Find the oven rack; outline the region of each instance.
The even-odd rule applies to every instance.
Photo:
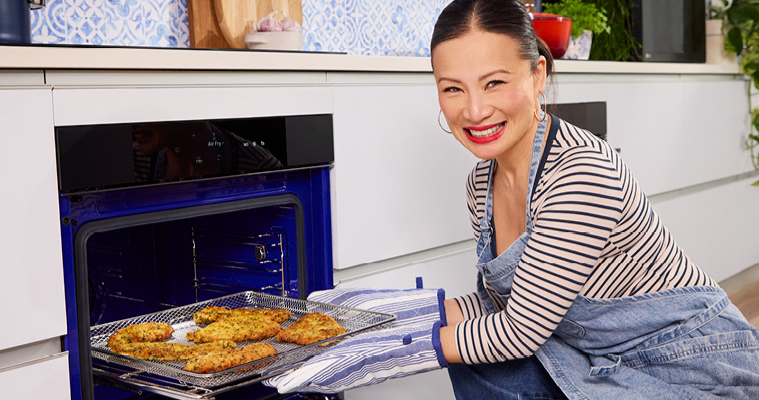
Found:
[[[239,293],[154,313],[91,327],[90,342],[93,361],[93,374],[100,380],[106,380],[109,384],[130,387],[138,391],[148,391],[179,399],[206,399],[235,387],[255,383],[288,370],[314,355],[318,354],[337,341],[364,331],[378,329],[396,319],[394,315],[290,298],[251,291]],[[164,362],[140,360],[132,357],[112,352],[107,346],[108,337],[117,330],[129,325],[147,322],[164,322],[170,324],[175,330],[169,342],[192,344],[186,337],[187,333],[200,328],[192,319],[194,313],[208,306],[220,306],[230,308],[279,308],[289,310],[292,314],[290,319],[280,324],[284,329],[307,313],[318,312],[332,316],[338,323],[346,328],[347,333],[305,346],[278,342],[273,338],[262,341],[272,344],[279,354],[216,373],[202,374],[183,370],[184,362]],[[239,341],[237,347],[242,347],[255,341]]]

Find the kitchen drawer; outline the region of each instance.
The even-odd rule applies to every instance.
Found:
[[[71,400],[68,363],[68,352],[63,352],[38,359],[18,364],[0,369],[0,384],[3,399],[14,400]]]

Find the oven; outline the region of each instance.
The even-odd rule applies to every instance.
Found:
[[[332,287],[332,248],[329,176],[334,157],[331,114],[309,114],[240,118],[157,121],[139,121],[59,126],[55,128],[59,182],[59,196],[67,308],[68,330],[63,342],[70,355],[72,399],[141,399],[145,398],[210,399],[303,399],[308,395],[281,395],[260,383],[261,375],[243,376],[220,384],[207,385],[102,360],[92,348],[91,336],[98,327],[147,315],[161,315],[205,302],[251,293],[303,302],[309,292]]]

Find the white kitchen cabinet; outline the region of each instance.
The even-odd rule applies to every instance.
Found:
[[[707,190],[656,203],[653,206],[678,243],[690,258],[715,280],[722,281],[757,263],[759,259],[759,212],[755,211],[759,203],[759,188],[751,186],[759,177],[742,180]]]
[[[68,353],[64,352],[24,363],[0,369],[0,387],[3,393],[3,399],[12,400],[67,400],[71,399],[69,384]]]
[[[450,135],[441,130],[437,122],[439,109],[435,84],[431,83],[386,85],[348,85],[335,87],[335,163],[333,187],[333,207],[336,260],[335,268],[340,269],[420,251],[472,238],[466,205],[465,180],[477,160]]]
[[[0,264],[3,272],[0,281],[0,302],[3,306],[0,316],[4,326],[14,328],[0,330],[0,350],[61,336],[66,333],[66,318],[57,186],[56,158],[53,131],[53,112],[51,88],[43,85],[28,86],[0,86],[0,120],[2,124],[2,145],[0,149],[0,186],[3,192],[0,201],[4,216],[0,229]]]
[[[136,122],[194,120],[203,119],[259,117],[289,115],[318,114],[332,114],[332,93],[329,87],[310,87],[223,85],[180,85],[165,87],[150,85],[142,86],[104,87],[71,86],[59,85],[53,92],[55,107],[55,125],[62,126],[84,124],[106,124]]]
[[[562,103],[605,101],[607,108],[607,139],[613,147],[621,149],[621,155],[636,177],[645,193],[649,196],[743,173],[753,169],[744,144],[749,128],[748,111],[746,97],[747,81],[730,76],[633,76],[573,75],[559,75],[555,93],[556,101]]]

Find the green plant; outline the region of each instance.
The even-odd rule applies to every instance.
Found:
[[[734,0],[730,2],[723,0],[723,7],[710,7],[711,18],[721,18],[723,22],[723,32],[725,36],[725,50],[730,53],[735,54],[739,57],[741,72],[750,78],[755,89],[759,90],[759,0]],[[753,107],[751,103],[752,92],[750,84],[747,93],[752,126],[753,128],[746,141],[746,148],[750,151],[753,166],[759,170],[759,137],[756,133],[759,129],[759,107]],[[753,186],[759,186],[758,180]]]
[[[633,16],[632,11],[638,6],[634,0],[585,0],[585,2],[594,4],[598,7],[609,11],[607,13],[609,31],[598,35],[594,35],[590,57],[591,60],[619,61],[639,61],[641,58],[640,53],[641,45],[632,33]]]
[[[567,17],[572,20],[572,37],[576,38],[586,30],[590,30],[595,34],[599,34],[604,32],[609,33],[610,29],[607,23],[608,19],[604,8],[597,8],[596,5],[579,0],[562,0],[556,3],[543,4],[543,12],[548,13],[555,14]]]

